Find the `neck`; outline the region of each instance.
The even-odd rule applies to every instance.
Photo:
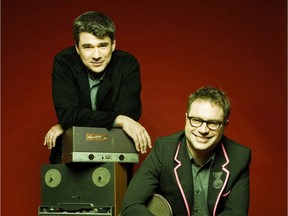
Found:
[[[192,147],[192,146],[187,139],[186,141],[188,148],[189,151],[193,157],[195,161],[198,165],[203,166],[213,153],[214,149],[215,148],[211,149],[203,150],[204,151],[198,150],[196,149]]]

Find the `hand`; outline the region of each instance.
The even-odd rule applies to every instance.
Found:
[[[44,141],[44,145],[47,145],[48,149],[53,149],[51,148],[55,147],[57,137],[61,136],[60,135],[64,133],[64,131],[60,124],[57,124],[50,128],[50,129],[46,134]]]
[[[151,140],[149,135],[145,128],[139,123],[136,121],[126,116],[120,115],[118,116],[117,116],[114,122],[114,126],[119,127],[121,127],[126,134],[132,138],[135,144],[136,149],[139,153],[139,151],[143,154],[147,152],[147,146],[150,148],[152,148]]]

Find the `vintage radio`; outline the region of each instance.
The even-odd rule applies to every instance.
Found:
[[[134,142],[122,129],[118,128],[112,128],[110,131],[105,128],[85,127],[78,127],[74,126],[64,132],[62,139],[62,163],[81,162],[110,162],[133,163],[139,163],[139,157],[138,153],[135,148]]]

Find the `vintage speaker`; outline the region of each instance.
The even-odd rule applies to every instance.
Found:
[[[112,163],[80,163],[42,165],[42,204],[39,211],[39,215],[48,215],[47,209],[52,209],[53,215],[59,215],[71,213],[67,215],[78,215],[89,214],[86,212],[93,212],[88,215],[117,215],[121,210],[121,206],[126,189],[127,183],[127,171],[126,164]],[[40,212],[46,207],[46,213]]]

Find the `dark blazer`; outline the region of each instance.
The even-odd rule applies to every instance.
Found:
[[[114,121],[118,114],[122,114],[128,116],[137,121],[140,117],[141,113],[141,107],[140,94],[141,90],[140,69],[138,61],[130,54],[117,50],[113,52],[111,60],[106,69],[104,79],[101,83],[97,95],[97,111],[92,111],[89,82],[86,68],[78,55],[74,46],[64,50],[56,55],[54,59],[52,78],[52,90],[53,100],[58,119],[64,130],[73,126],[102,127],[111,128]]]
[[[178,216],[193,215],[192,207],[193,205],[193,184],[191,166],[191,162],[187,152],[187,147],[183,131],[173,135],[157,139],[155,144],[150,153],[142,164],[130,183],[125,196],[122,208],[122,216],[133,215],[142,216],[151,214],[144,206],[154,193],[158,193],[164,196],[171,205],[174,215]],[[207,203],[210,215],[225,215],[229,216],[234,215],[247,215],[249,206],[249,166],[251,158],[251,152],[248,148],[236,143],[223,135],[222,141],[216,150],[215,158],[210,172]]]

